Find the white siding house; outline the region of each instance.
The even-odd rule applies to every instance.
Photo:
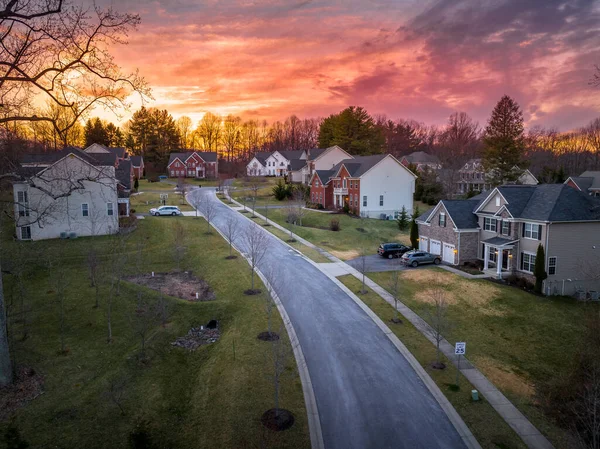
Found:
[[[113,234],[119,231],[118,210],[118,192],[114,166],[96,166],[73,153],[69,153],[55,162],[45,167],[26,166],[27,171],[34,174],[27,176],[25,180],[14,184],[15,220],[17,238],[23,240],[36,240],[56,238],[63,236],[84,236]]]

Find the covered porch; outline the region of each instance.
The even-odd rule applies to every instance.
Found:
[[[510,273],[513,268],[515,251],[514,246],[518,244],[518,240],[512,240],[500,237],[494,237],[480,242],[483,246],[483,254],[484,264],[483,271],[487,273],[495,273],[495,275],[498,279],[502,279],[503,273]]]

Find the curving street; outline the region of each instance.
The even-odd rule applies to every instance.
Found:
[[[316,398],[325,448],[329,449],[442,448],[465,448],[465,444],[446,414],[405,358],[366,313],[334,282],[316,267],[302,257],[298,256],[274,236],[268,233],[270,247],[258,268],[263,272],[274,271],[277,280],[273,286],[287,312],[294,327],[304,354]],[[189,193],[192,201],[200,195],[208,196],[217,203],[218,211],[213,224],[222,231],[228,214],[239,218],[240,236],[248,226],[258,226],[239,213],[232,210],[216,198],[214,188],[199,188]],[[242,237],[234,243],[243,251],[245,246]],[[285,392],[281,393],[285,404]]]

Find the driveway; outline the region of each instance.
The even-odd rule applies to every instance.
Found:
[[[365,256],[365,264],[366,272],[374,272],[397,271],[407,269],[407,267],[399,263],[399,258],[390,259],[384,258],[377,254]],[[361,257],[360,257],[346,261],[346,263],[361,272],[363,262]]]
[[[273,287],[285,308],[295,329],[306,360],[317,403],[325,448],[330,449],[380,449],[393,448],[454,449],[466,447],[462,439],[436,400],[407,361],[378,326],[340,287],[310,262],[289,252],[289,248],[269,233],[269,249],[258,268],[265,274],[273,270],[276,275]],[[209,195],[217,203],[218,213],[213,222],[219,229],[224,230],[226,218],[233,215],[239,220],[241,232],[236,244],[243,252],[247,246],[241,237],[245,228],[257,225],[225,205],[214,196],[214,189],[203,188],[191,191],[190,196]],[[280,397],[285,408],[285,390]],[[240,289],[250,287],[239,285]]]

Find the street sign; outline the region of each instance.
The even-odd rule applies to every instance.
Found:
[[[465,355],[466,351],[466,342],[456,342],[455,345],[455,355]]]

